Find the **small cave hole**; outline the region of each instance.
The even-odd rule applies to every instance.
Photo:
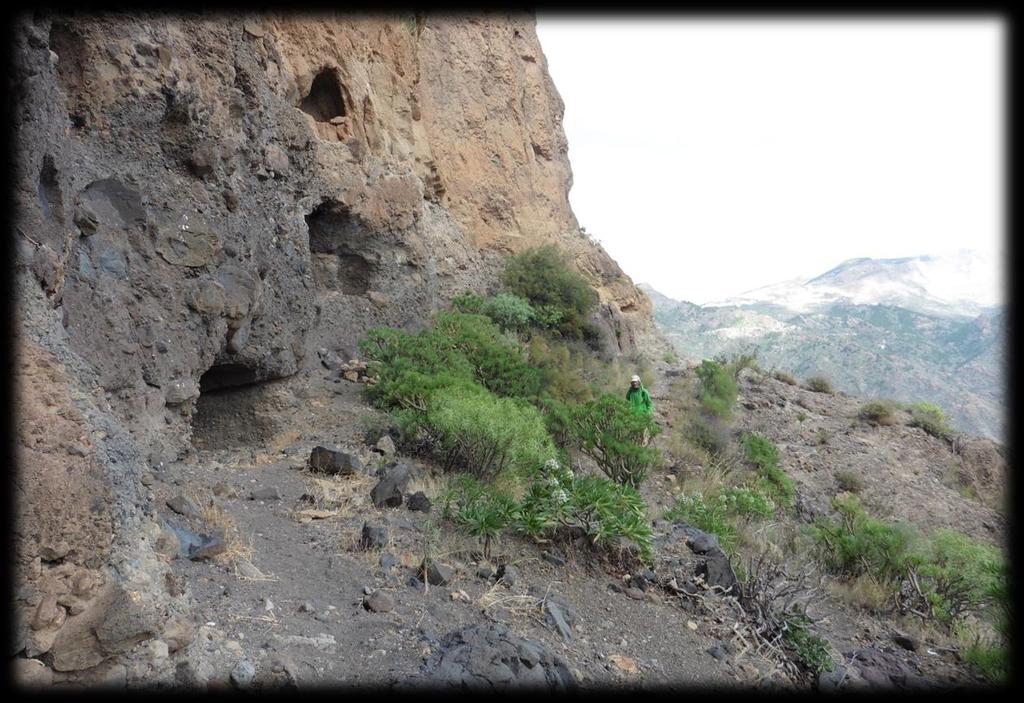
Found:
[[[192,420],[192,443],[196,448],[210,450],[230,449],[245,446],[261,446],[276,432],[272,405],[266,393],[267,384],[256,380],[256,374],[254,370],[240,364],[229,364],[212,366],[200,379],[200,393]]]
[[[333,118],[346,116],[342,86],[335,70],[324,69],[313,80],[309,94],[304,97],[300,103],[299,108],[320,122],[329,122]]]
[[[325,202],[316,208],[306,219],[309,237],[313,276],[318,288],[353,295],[363,295],[370,289],[375,268],[363,250],[374,238],[374,233],[362,221],[343,206],[332,202]]]
[[[58,177],[58,172],[51,155],[46,155],[43,160],[43,165],[39,175],[37,191],[41,209],[45,217],[63,222],[64,217],[62,195]]]

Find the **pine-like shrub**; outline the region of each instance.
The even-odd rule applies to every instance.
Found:
[[[649,415],[634,413],[624,399],[607,394],[595,400],[571,408],[569,433],[579,450],[594,460],[605,474],[617,483],[637,487],[642,483],[649,469],[659,464],[661,459],[660,453],[652,446],[644,446],[644,437],[654,437],[660,432],[660,428]]]

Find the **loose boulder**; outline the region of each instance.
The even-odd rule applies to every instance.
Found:
[[[315,446],[311,452],[307,465],[313,471],[333,475],[352,475],[362,470],[363,466],[361,461],[357,455],[330,449],[322,446]]]
[[[564,690],[575,688],[576,682],[565,659],[549,650],[542,644],[520,637],[501,624],[478,624],[451,632],[444,636],[435,651],[424,663],[422,673],[429,682],[453,687],[479,690],[484,689],[527,688],[533,689]]]
[[[371,491],[371,499],[375,507],[381,508],[385,506],[394,507],[401,505],[404,493],[411,478],[411,473],[409,467],[402,464],[398,464],[386,469],[378,484]]]

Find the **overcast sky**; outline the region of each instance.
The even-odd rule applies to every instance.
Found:
[[[622,18],[553,16],[538,13],[537,29],[551,75],[566,105],[564,123],[574,177],[570,200],[581,226],[598,239],[635,282],[646,282],[673,298],[703,303],[794,277],[818,275],[851,257],[884,258],[944,253],[968,247],[1001,255],[1003,248],[1003,23],[999,20],[708,20],[681,16]]]

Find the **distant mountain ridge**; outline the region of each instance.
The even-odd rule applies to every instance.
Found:
[[[838,390],[867,397],[883,397],[903,401],[928,401],[942,406],[956,429],[1004,441],[1006,311],[991,280],[979,280],[985,259],[967,251],[962,262],[946,257],[910,257],[902,259],[851,259],[814,278],[765,286],[726,300],[700,305],[671,299],[646,284],[638,285],[652,300],[658,325],[680,354],[693,359],[755,352],[762,367],[785,369],[801,377],[817,374],[828,376]]]
[[[1000,266],[992,254],[962,249],[956,254],[937,256],[929,255],[889,259],[856,258],[847,260],[827,272],[807,280],[793,279],[747,291],[734,297],[708,303],[703,307],[768,304],[777,305],[796,312],[813,312],[838,302],[861,305],[879,304],[896,306],[926,314],[949,316],[974,316],[992,311],[1000,305],[1003,295]]]

